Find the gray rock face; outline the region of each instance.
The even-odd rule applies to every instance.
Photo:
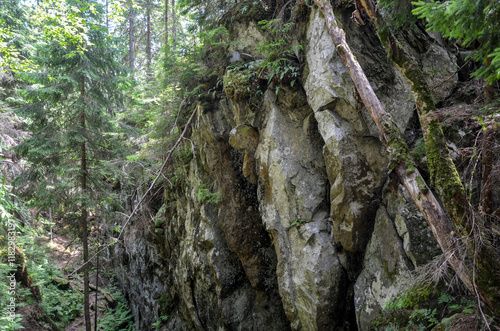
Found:
[[[265,38],[262,31],[255,22],[251,21],[249,22],[234,22],[232,25],[232,30],[234,33],[233,40],[238,41],[238,43],[231,47],[231,51],[237,51],[241,53],[245,53],[254,55],[258,54],[257,47]]]
[[[309,104],[314,111],[325,146],[324,154],[330,185],[331,217],[333,221],[335,240],[345,249],[350,252],[359,252],[364,250],[373,226],[374,215],[379,202],[377,197],[385,180],[387,160],[385,150],[378,138],[378,132],[366,111],[356,98],[353,84],[341,60],[336,53],[335,48],[318,10],[313,10],[307,32],[307,41],[306,56],[309,72],[305,80],[304,85]],[[406,127],[412,115],[413,104],[405,95],[411,95],[411,90],[397,70],[386,59],[385,51],[378,44],[369,49],[365,46],[372,43],[368,37],[358,31],[344,19],[345,29],[354,28],[347,31],[346,36],[355,35],[350,44],[355,54],[366,55],[360,58],[360,64],[365,68],[370,81],[387,109],[391,111],[398,126],[402,129]]]
[[[163,205],[155,220],[140,216],[126,231],[124,243],[110,249],[109,256],[132,306],[138,330],[147,330],[164,315],[169,317],[162,327],[167,330],[335,330],[359,328],[364,331],[381,310],[385,301],[395,296],[412,270],[439,253],[437,247],[424,220],[403,188],[383,189],[388,177],[388,158],[372,120],[357,96],[350,78],[336,52],[319,11],[313,8],[309,16],[304,36],[297,36],[304,46],[305,71],[301,86],[281,86],[276,96],[274,87],[268,89],[256,105],[243,97],[237,100],[222,98],[208,110],[199,107],[190,137],[181,148],[191,156],[179,167],[180,176],[165,183]],[[410,86],[388,58],[377,38],[368,26],[357,27],[349,20],[350,13],[337,13],[352,49],[375,91],[402,131],[408,126],[415,107]],[[254,22],[238,22],[231,29],[235,41],[242,42],[230,50],[238,60],[260,57],[255,47],[265,37]],[[454,63],[439,46],[429,46],[421,57],[424,71],[441,62],[439,75],[430,77],[433,83],[439,83]],[[453,89],[451,84],[435,94],[436,100],[444,98]]]
[[[405,254],[400,238],[397,233],[393,222],[389,216],[386,209],[382,206],[377,212],[374,230],[366,252],[364,263],[364,268],[356,282],[354,290],[354,297],[358,326],[359,330],[368,330],[370,322],[380,313],[387,301],[395,297],[404,285],[404,279],[410,277],[410,272],[411,265]]]
[[[293,330],[333,330],[340,326],[343,318],[341,311],[344,277],[344,273],[330,239],[327,193],[327,182],[320,138],[316,130],[312,111],[306,104],[296,109],[289,109],[281,97],[276,98],[273,92],[268,91],[265,96],[263,108],[265,112],[264,126],[261,132],[261,141],[257,150],[259,177],[260,207],[263,221],[272,239],[278,258],[277,273],[280,294],[287,317]]]
[[[370,322],[381,312],[386,302],[396,296],[405,286],[410,276],[410,271],[432,260],[432,258],[440,253],[440,249],[422,215],[403,186],[399,185],[394,195],[386,186],[384,193],[383,204],[377,212],[374,230],[366,251],[363,270],[356,282],[354,292],[354,297],[359,330],[368,330]]]
[[[452,55],[444,48],[437,44],[430,44],[429,48],[426,53],[422,56],[422,70],[425,77],[435,103],[441,102],[451,95],[451,94],[457,85],[458,81],[458,76],[457,69],[458,69],[456,57]]]
[[[406,255],[412,263],[415,268],[428,262],[441,253],[440,249],[430,229],[422,215],[404,187],[399,184],[396,196],[393,194],[386,194],[384,200],[387,210],[389,216],[393,221],[399,237],[402,239],[403,248]]]

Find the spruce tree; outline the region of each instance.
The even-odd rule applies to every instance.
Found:
[[[82,268],[84,275],[84,312],[87,330],[90,330],[88,255],[88,217],[91,206],[91,197],[102,181],[103,162],[113,155],[114,147],[111,133],[115,130],[112,119],[114,113],[120,105],[121,94],[120,89],[124,87],[124,70],[117,62],[117,49],[108,35],[105,21],[104,8],[97,2],[86,2],[66,0],[64,8],[72,8],[69,12],[51,11],[54,2],[46,2],[48,8],[38,20],[43,26],[47,37],[43,47],[37,48],[38,54],[35,60],[40,69],[32,73],[25,73],[23,77],[31,85],[20,93],[25,102],[18,109],[18,113],[25,119],[32,136],[17,147],[17,152],[29,162],[25,172],[18,180],[25,194],[42,207],[55,209],[67,214],[72,213],[80,219],[79,227],[82,233],[84,264]],[[72,20],[78,22],[77,30],[63,24]],[[61,9],[61,2],[56,5]]]

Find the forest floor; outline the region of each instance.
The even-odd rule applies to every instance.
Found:
[[[83,297],[83,281],[82,276],[74,272],[82,263],[81,243],[77,240],[68,238],[54,233],[55,234],[41,236],[36,239],[39,251],[45,251],[46,261],[50,267],[61,271],[64,276],[63,278],[69,281],[67,288],[58,283],[57,285],[66,292],[76,292],[78,296]],[[106,274],[102,273],[98,276],[99,281],[96,282],[96,277],[95,268],[92,268],[90,275],[90,311],[92,323],[92,330],[94,330],[95,309],[97,300],[97,319],[100,320],[106,315],[110,308],[115,308],[117,303],[110,291],[113,284]],[[49,317],[49,313],[42,308],[42,304],[36,300],[32,300],[31,304],[27,304],[18,308],[16,312],[22,315],[21,325],[28,331],[63,330],[55,324],[62,321],[56,321]],[[76,331],[85,330],[85,322],[83,314],[83,309],[80,309],[72,320],[64,329],[66,331]],[[64,300],[58,302],[51,301],[52,304],[60,304],[59,308],[55,309],[63,311],[70,308],[64,305]],[[41,286],[42,299],[45,300],[44,296],[44,292],[52,290]],[[96,296],[96,283],[98,283],[97,299]],[[108,329],[99,327],[98,330],[106,330]],[[76,294],[67,294],[74,298]],[[38,279],[34,278],[35,287]],[[79,308],[83,307],[82,301]],[[56,284],[53,280],[52,284]],[[49,296],[54,294],[49,293]]]

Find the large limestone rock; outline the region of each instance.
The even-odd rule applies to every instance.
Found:
[[[256,23],[252,21],[248,21],[244,22],[236,22],[232,23],[231,28],[233,32],[233,40],[238,42],[230,46],[230,51],[234,52],[238,52],[241,59],[241,53],[261,56],[257,50],[257,48],[261,42],[265,39],[262,29],[260,29]]]
[[[340,264],[334,247],[331,242],[327,193],[328,186],[322,154],[322,145],[312,111],[303,100],[303,104],[296,104],[294,109],[287,107],[290,103],[268,90],[266,94],[263,109],[266,115],[261,133],[261,141],[257,150],[257,156],[259,171],[259,196],[262,218],[267,230],[270,234],[278,257],[277,272],[279,289],[286,315],[294,330],[335,330],[341,326],[343,318],[342,309],[345,284],[344,271]]]

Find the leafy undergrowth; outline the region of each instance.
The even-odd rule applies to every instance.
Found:
[[[411,286],[394,299],[387,302],[381,314],[374,320],[370,323],[370,330],[431,330],[435,331],[448,330],[480,330],[484,327],[486,322],[491,328],[496,323],[492,318],[482,315],[474,298],[463,294],[450,292],[450,288],[443,285],[433,286],[422,285]]]
[[[77,274],[69,276],[72,268],[68,266],[68,261],[75,257],[71,250],[60,244],[70,241],[54,235],[53,240],[42,235],[44,229],[36,229],[23,227],[17,222],[17,229],[20,234],[16,238],[17,247],[24,253],[25,267],[32,282],[30,287],[25,286],[19,279],[13,289],[8,282],[0,281],[0,306],[2,313],[0,320],[0,330],[84,330],[83,305],[83,277]],[[112,277],[101,271],[99,275],[99,290],[97,294],[97,317],[99,330],[134,330],[133,316],[122,293],[113,286]],[[7,249],[0,250],[0,280],[10,280],[9,276],[12,272],[12,266],[7,265],[8,259]],[[15,298],[15,317],[11,320],[5,313],[11,298]],[[96,292],[91,290],[91,319],[94,320]],[[95,285],[95,269],[93,280],[90,284]],[[41,301],[36,298],[38,292],[40,293]]]

